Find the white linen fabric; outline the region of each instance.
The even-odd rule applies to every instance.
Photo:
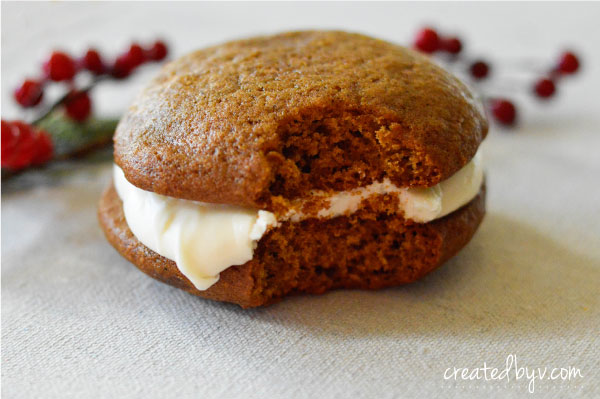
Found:
[[[59,45],[75,51],[96,40],[111,50],[138,35],[159,30],[173,40],[177,54],[205,44],[247,34],[321,25],[358,30],[402,43],[424,21],[443,21],[443,28],[464,33],[474,54],[547,56],[564,43],[578,44],[589,68],[578,78],[560,85],[560,96],[545,108],[518,96],[522,123],[516,130],[492,129],[484,147],[488,187],[488,215],[471,243],[441,269],[413,285],[374,292],[340,291],[320,296],[293,297],[267,308],[243,310],[237,306],[200,299],[150,279],[118,255],[105,240],[96,220],[96,204],[111,175],[111,158],[105,154],[81,163],[61,163],[47,170],[26,173],[2,183],[2,343],[2,397],[7,398],[166,398],[249,398],[544,397],[600,397],[599,285],[600,281],[600,138],[598,55],[598,4],[533,4],[517,5],[314,4],[93,4],[61,3],[30,4],[2,3],[2,116],[18,115],[9,98],[11,86],[32,70],[47,49]],[[583,377],[564,380],[535,379],[533,396],[528,392],[530,379],[509,373],[509,380],[492,381],[452,378],[453,368],[505,367],[508,355],[516,357],[517,367],[578,368]],[[146,72],[129,87],[104,87],[97,93],[99,110],[121,110],[151,72]],[[271,16],[255,27],[256,15]]]

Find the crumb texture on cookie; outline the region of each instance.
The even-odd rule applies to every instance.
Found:
[[[278,199],[290,199],[305,196],[312,190],[348,190],[388,178],[398,186],[433,186],[456,172],[472,158],[487,131],[487,123],[482,110],[466,86],[450,74],[421,55],[399,46],[358,34],[335,32],[307,31],[235,41],[194,52],[166,65],[155,79],[137,98],[119,124],[115,137],[115,159],[131,183],[143,189],[179,198],[254,207],[271,210]]]
[[[206,290],[200,291],[181,273],[174,262],[159,255],[140,243],[130,230],[123,214],[122,204],[112,184],[103,194],[98,213],[101,225],[110,243],[125,257],[145,273],[159,280],[199,296],[215,300],[236,303],[243,307],[253,307],[273,303],[288,295],[308,293],[316,294],[340,288],[375,289],[413,282],[437,268],[467,244],[477,229],[485,213],[485,188],[468,204],[443,218],[424,224],[412,223],[395,214],[394,197],[369,201],[358,213],[325,220],[311,219],[296,223],[287,222],[269,232],[259,241],[253,259],[243,265],[230,267],[221,273],[219,281]]]

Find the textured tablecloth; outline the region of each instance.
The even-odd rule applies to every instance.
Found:
[[[120,257],[105,240],[96,221],[96,203],[110,176],[110,156],[103,153],[83,163],[57,165],[45,172],[28,173],[2,184],[2,360],[2,395],[6,398],[166,397],[323,398],[462,397],[599,397],[600,188],[599,5],[541,4],[254,4],[2,4],[2,117],[17,115],[10,101],[10,90],[22,76],[36,72],[36,64],[53,45],[81,51],[89,42],[114,51],[134,37],[148,41],[158,32],[172,39],[177,55],[195,47],[246,34],[304,27],[336,27],[365,32],[402,43],[425,21],[466,36],[470,54],[493,55],[505,61],[523,55],[551,59],[560,45],[572,43],[586,56],[583,75],[560,86],[557,100],[545,106],[519,96],[522,123],[518,130],[504,131],[494,128],[484,144],[488,183],[488,215],[471,243],[443,268],[414,285],[374,292],[342,291],[314,297],[294,297],[265,309],[243,310],[236,306],[199,299],[148,278]],[[582,376],[566,380],[535,379],[531,396],[530,379],[509,373],[509,379],[496,380],[452,378],[454,368],[504,367],[510,355],[519,367],[579,368]],[[148,70],[125,87],[105,84],[98,94],[100,112],[120,112],[152,72]]]

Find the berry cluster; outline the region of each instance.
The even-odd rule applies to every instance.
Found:
[[[418,31],[414,41],[414,48],[422,52],[429,54],[440,51],[455,55],[460,53],[463,47],[461,40],[456,37],[443,37],[439,35],[437,31],[430,27],[426,27]]]
[[[35,129],[34,127],[22,121],[7,121],[1,120],[1,167],[15,171],[30,166],[40,165],[50,160],[53,155],[53,144],[49,134],[44,131]]]
[[[15,171],[47,162],[54,156],[55,146],[60,147],[67,139],[52,130],[45,131],[34,127],[61,106],[67,118],[81,128],[80,132],[90,132],[82,122],[90,117],[92,109],[92,103],[89,92],[101,79],[124,79],[143,63],[160,61],[166,58],[168,51],[166,44],[159,40],[147,47],[134,43],[112,62],[106,62],[96,49],[88,49],[81,58],[75,58],[68,54],[60,51],[54,51],[43,64],[41,77],[36,79],[27,79],[13,92],[15,101],[24,108],[32,108],[38,106],[43,100],[45,87],[53,82],[65,82],[68,88],[66,94],[55,102],[44,114],[31,124],[20,121],[2,121],[1,152],[1,165],[3,169]],[[91,83],[84,88],[76,88],[75,77],[82,72],[86,72]],[[89,140],[93,140],[97,135],[90,134]],[[109,123],[101,126],[111,126],[111,134],[114,127]]]
[[[538,78],[533,85],[532,92],[538,99],[550,99],[556,92],[556,83],[565,76],[574,74],[579,70],[580,64],[578,57],[572,52],[567,51],[562,53],[556,64],[550,69],[546,75]],[[441,37],[436,30],[429,26],[418,31],[413,42],[413,47],[417,50],[427,54],[433,54],[439,52],[443,52],[451,55],[450,62],[457,62],[463,49],[462,41],[456,37]],[[503,98],[486,98],[486,102],[492,115],[497,122],[503,125],[511,125],[515,123],[517,114],[516,106],[510,100]],[[480,81],[489,77],[491,70],[490,64],[484,60],[479,59],[464,62],[467,74],[475,81]]]
[[[554,67],[548,72],[547,76],[539,78],[533,85],[533,93],[538,97],[543,99],[552,97],[556,91],[556,82],[562,77],[576,73],[579,68],[579,60],[577,56],[571,52],[568,51],[561,54],[559,59]]]
[[[71,87],[69,93],[60,101],[65,107],[65,111],[68,116],[77,121],[83,121],[88,118],[91,113],[91,100],[86,90],[78,90],[73,87],[73,80],[79,72],[87,71],[97,78],[104,78],[111,77],[117,79],[127,78],[137,67],[147,62],[155,62],[163,60],[167,55],[168,49],[165,43],[160,40],[145,48],[136,43],[131,44],[128,50],[119,56],[111,63],[106,63],[98,51],[94,49],[87,50],[83,57],[78,59],[60,51],[54,51],[44,63],[42,77],[37,79],[26,79],[14,92],[14,98],[19,105],[26,108],[34,107],[41,103],[44,93],[44,87],[51,82],[67,82]]]

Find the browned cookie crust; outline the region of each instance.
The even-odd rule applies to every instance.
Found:
[[[287,295],[306,293],[319,294],[331,289],[344,288],[375,289],[409,283],[422,277],[446,261],[467,244],[479,225],[485,213],[485,188],[468,204],[445,217],[426,224],[409,223],[400,216],[386,213],[378,204],[376,213],[368,204],[355,214],[324,220],[312,219],[296,223],[285,222],[279,227],[269,232],[260,240],[253,259],[243,265],[230,267],[221,273],[219,281],[207,290],[199,291],[181,273],[174,262],[157,254],[138,241],[129,228],[123,214],[122,203],[111,183],[102,196],[98,213],[101,225],[110,243],[125,257],[150,276],[199,296],[215,300],[237,303],[245,308],[270,304]]]
[[[271,210],[287,199],[306,196],[312,189],[345,190],[369,184],[387,177],[398,186],[432,186],[452,175],[471,159],[487,131],[487,123],[482,111],[467,88],[457,79],[419,54],[394,44],[357,34],[309,31],[236,41],[194,52],[165,66],[159,75],[136,100],[119,124],[115,137],[115,159],[130,182],[143,189],[179,198],[238,205]]]

